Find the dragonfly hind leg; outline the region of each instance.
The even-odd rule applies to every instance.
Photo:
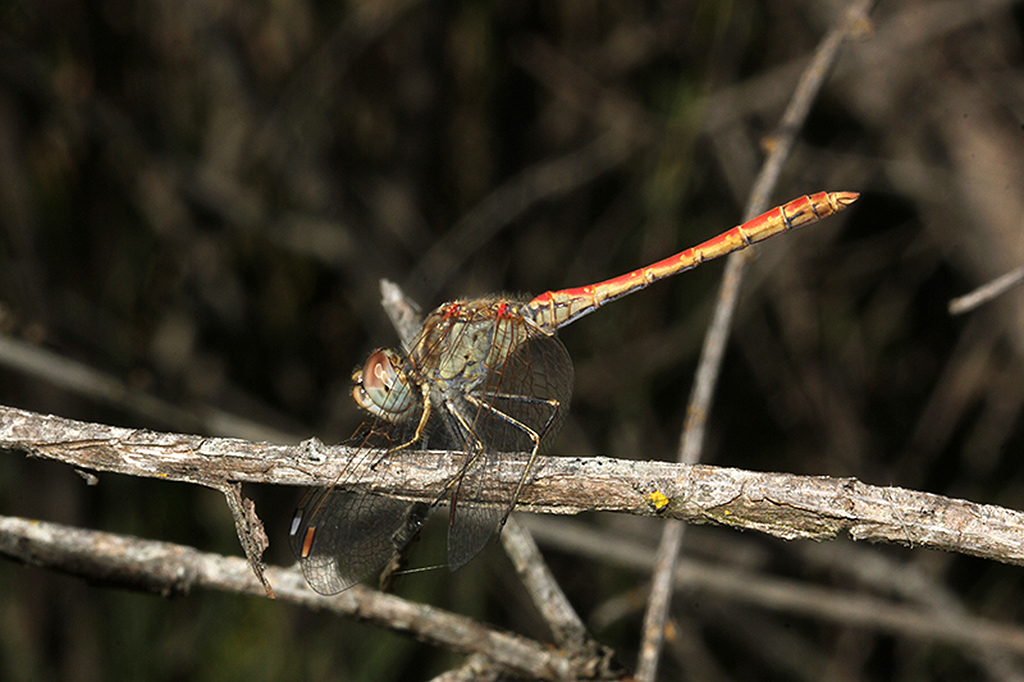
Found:
[[[517,485],[496,532],[500,533],[526,485],[542,443],[551,435],[551,431],[563,409],[561,402],[555,399],[546,399],[520,395],[487,393],[480,395],[488,399],[470,395],[466,397],[469,401],[514,428],[522,432],[531,442],[530,454],[519,478]],[[522,421],[493,406],[495,400],[548,406],[551,410],[542,428],[536,430]]]
[[[483,415],[492,421],[491,428],[498,424],[503,428],[518,434],[513,450],[488,451],[477,437],[463,438],[467,452],[467,457],[459,472],[448,484],[440,499],[446,496],[450,499],[450,517],[448,541],[449,569],[456,570],[477,555],[493,537],[500,533],[527,482],[541,444],[557,418],[562,405],[556,400],[497,394],[465,395],[474,416],[470,417],[467,410],[450,410],[463,434],[477,433]],[[529,455],[518,477],[515,490],[507,499],[493,504],[478,502],[459,504],[462,499],[478,500],[489,486],[488,476],[494,466],[508,466],[508,460],[501,459],[502,453],[527,451]],[[490,404],[496,398],[541,406],[550,411],[539,431]]]

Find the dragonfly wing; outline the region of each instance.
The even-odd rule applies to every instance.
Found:
[[[484,476],[464,476],[462,482],[451,495],[450,522],[448,530],[447,547],[449,567],[451,571],[457,570],[466,564],[482,551],[489,541],[498,532],[506,514],[507,505],[487,505],[479,503],[459,503],[460,496],[473,497],[478,496],[479,492],[469,488],[479,486],[484,480]]]
[[[446,401],[451,431],[460,433],[466,455],[459,475],[450,488],[450,521],[448,537],[449,569],[456,570],[476,556],[500,530],[532,474],[533,456],[553,438],[567,410],[571,397],[572,365],[564,346],[554,337],[537,335],[517,340],[513,350],[490,368],[483,384],[465,396],[449,395]],[[504,469],[502,479],[515,482],[514,486],[495,493],[498,468]]]
[[[342,591],[381,568],[413,538],[428,517],[429,505],[369,494],[355,493],[336,488],[310,489],[296,512],[289,535],[292,550],[299,559],[304,576],[312,588],[320,594],[331,595]]]

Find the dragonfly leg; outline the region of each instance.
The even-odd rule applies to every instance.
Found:
[[[480,411],[486,411],[511,426],[523,432],[532,442],[531,452],[510,502],[502,517],[498,529],[498,533],[503,528],[515,506],[526,483],[535,461],[541,444],[554,423],[562,405],[558,400],[519,395],[494,393],[483,393],[478,396],[471,394],[465,396],[468,402],[473,403]],[[492,403],[494,399],[536,404],[543,404],[551,407],[551,412],[542,429],[538,432],[525,423],[498,409]],[[484,401],[481,396],[490,398]]]
[[[370,466],[371,470],[375,468],[386,457],[391,454],[405,449],[413,445],[421,439],[425,430],[431,414],[431,404],[429,390],[424,383],[423,394],[422,409],[420,419],[412,436],[406,442],[388,449]]]

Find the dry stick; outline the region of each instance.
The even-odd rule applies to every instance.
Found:
[[[1016,0],[990,0],[966,3],[961,0],[935,0],[927,5],[903,3],[876,27],[865,18],[860,28],[854,28],[855,33],[872,34],[872,40],[854,46],[855,58],[837,66],[835,76],[842,79],[865,74],[877,75],[897,65],[903,69],[908,56],[920,52],[927,46],[974,25],[998,20],[997,13],[1005,14]],[[710,133],[740,125],[745,119],[775,111],[783,104],[785,88],[804,71],[806,57],[800,56],[756,76],[725,87],[707,96],[705,103],[705,131]]]
[[[539,554],[527,533],[514,524],[510,528],[520,550],[518,563],[529,566],[525,571],[535,578],[527,584],[543,614],[559,614],[548,622],[563,648],[569,648],[563,659],[550,660],[535,655],[546,647],[523,638],[494,637],[490,629],[479,627],[474,631],[475,622],[434,609],[429,619],[404,617],[407,611],[424,608],[385,596],[382,601],[391,605],[378,615],[366,603],[377,604],[379,593],[366,590],[357,609],[335,608],[340,614],[360,618],[397,631],[404,631],[455,651],[473,651],[477,654],[460,669],[471,679],[479,679],[485,673],[497,676],[507,669],[538,677],[607,677],[611,667],[610,652],[591,640],[566,600],[548,572],[547,581],[537,578]],[[107,534],[92,534],[74,529],[55,531],[51,525],[0,517],[0,552],[28,563],[51,566],[95,580],[154,590],[164,594],[197,586],[210,586],[192,578],[201,571],[188,565],[193,560],[230,567],[227,582],[247,573],[236,560],[206,555],[205,562],[195,550]],[[280,589],[281,575],[287,575],[276,568],[268,571],[279,589],[273,591],[260,558],[268,542],[251,501],[242,498],[239,484],[215,476],[206,478],[205,484],[224,492],[251,567],[268,596],[296,601],[294,586]],[[405,344],[411,343],[421,324],[419,309],[394,284],[381,281],[384,307]],[[92,381],[79,382],[74,386],[91,391],[106,387],[113,380],[97,381],[89,369],[72,368],[74,377],[82,374]],[[325,457],[323,445],[312,439],[303,446],[304,456]],[[61,366],[60,357],[31,355],[48,367]],[[123,566],[118,561],[129,556],[149,557],[145,563]],[[175,557],[186,555],[184,567],[166,559],[168,552]],[[247,591],[245,580],[236,584],[235,591]],[[20,531],[27,523],[34,530],[28,535]],[[57,547],[50,546],[54,535],[62,539]],[[534,547],[532,557],[524,542]],[[305,590],[301,596],[304,600],[312,594]],[[115,389],[112,396],[117,399],[121,394]],[[473,634],[459,637],[458,633],[468,632]]]
[[[1024,282],[1024,266],[1020,266],[1012,271],[997,278],[963,296],[951,300],[948,306],[949,314],[954,315],[959,315],[972,310],[987,302],[996,298],[1012,288]]]
[[[28,342],[0,335],[0,365],[42,380],[66,390],[144,417],[147,421],[169,426],[176,429],[258,440],[281,442],[295,441],[297,437],[251,420],[208,406],[195,410],[189,410],[167,402],[144,391],[133,389],[121,380],[87,365]]]
[[[957,552],[1024,567],[1024,512],[900,488],[871,486],[854,479],[747,471],[733,468],[631,459],[537,456],[534,480],[522,492],[519,509],[541,513],[574,514],[586,511],[613,511],[754,529],[780,538],[825,540],[846,532],[855,540],[892,543]],[[118,473],[192,483],[223,490],[224,485],[247,482],[276,485],[313,486],[328,484],[347,472],[346,485],[353,490],[433,503],[433,493],[459,472],[447,451],[404,451],[391,454],[373,471],[346,472],[347,463],[357,452],[344,445],[327,446],[314,438],[294,446],[124,428],[66,419],[0,406],[0,449],[20,450],[34,456],[57,460],[86,471]],[[507,501],[520,483],[516,467],[500,467],[494,472],[493,485],[465,502],[489,504]]]
[[[148,591],[166,596],[185,594],[198,587],[259,596],[264,592],[241,559],[203,553],[191,547],[82,529],[57,524],[0,516],[0,553],[30,565],[49,567],[97,582]],[[275,585],[277,599],[307,607],[325,610],[412,635],[425,642],[466,653],[480,653],[515,675],[541,679],[564,679],[578,677],[581,672],[572,657],[539,642],[484,626],[473,619],[356,585],[342,593],[328,598],[311,592],[298,570],[271,568],[266,572]]]
[[[810,108],[838,56],[839,48],[848,36],[856,20],[863,19],[869,3],[859,0],[843,18],[842,25],[827,34],[800,80],[779,126],[774,148],[765,163],[751,193],[744,220],[748,220],[768,208],[768,199]],[[689,464],[698,463],[703,445],[706,421],[721,366],[728,334],[738,301],[740,287],[749,253],[734,253],[728,260],[713,319],[706,336],[681,440],[679,461]],[[665,527],[656,558],[648,609],[645,614],[637,673],[637,679],[643,682],[655,680],[672,592],[672,580],[685,528],[681,522],[669,522]]]
[[[613,129],[585,145],[564,155],[528,167],[494,190],[449,229],[444,238],[431,247],[405,280],[415,282],[426,295],[433,296],[470,253],[541,200],[564,195],[591,181],[625,161],[632,149],[621,131]]]
[[[590,662],[593,670],[609,668],[611,652],[590,637],[587,629],[544,562],[536,543],[524,527],[511,516],[502,532],[501,541],[529,595],[550,629],[557,645],[574,653],[577,660]],[[386,280],[381,280],[382,304],[398,333],[405,348],[413,345],[422,323],[419,306],[405,295],[397,285]]]
[[[590,651],[596,659],[604,659],[611,654],[591,638],[584,623],[573,608],[544,561],[537,545],[529,531],[512,516],[508,520],[500,538],[503,546],[538,610],[549,626],[556,643],[559,647],[573,651]]]
[[[953,591],[922,568],[919,562],[904,563],[895,561],[881,553],[854,546],[834,544],[827,546],[803,545],[799,556],[812,568],[823,565],[854,576],[860,585],[875,588],[896,602],[885,609],[897,612],[901,609],[907,609],[930,623],[923,629],[949,633],[948,639],[956,639],[959,633],[971,632],[963,643],[966,655],[971,656],[992,680],[1024,680],[1018,657],[1024,650],[1015,651],[1003,645],[1007,638],[1018,646],[1024,647],[1024,628],[973,616]],[[876,612],[874,608],[865,603],[864,608]],[[830,598],[825,604],[833,604]]]
[[[398,285],[383,278],[380,282],[380,287],[382,298],[381,304],[399,335],[403,348],[407,350],[412,348],[422,324],[422,311],[416,302],[406,296]]]
[[[477,654],[473,654],[460,666],[447,671],[432,679],[431,682],[496,682],[506,677],[491,661],[484,656]]]
[[[250,438],[265,438],[284,441],[294,439],[282,432],[214,408],[208,408],[202,412],[188,411],[144,392],[131,389],[121,381],[91,367],[22,341],[0,335],[0,363],[15,369],[43,379],[68,390],[100,400],[124,409],[129,409],[148,418],[184,428],[214,433],[242,434]],[[253,570],[264,586],[267,595],[273,598],[273,590],[265,578],[262,554],[269,544],[262,523],[256,514],[252,502],[242,497],[240,487],[226,480],[207,484],[223,493],[234,520],[238,537]]]
[[[719,563],[684,557],[678,563],[674,577],[675,588],[690,593],[707,593],[718,598],[794,615],[800,615],[845,626],[854,626],[930,641],[941,641],[968,647],[986,647],[1024,655],[1024,628],[960,612],[955,620],[939,617],[933,605],[920,606],[845,590],[817,587],[793,580],[768,576],[742,568],[724,567]],[[646,573],[654,566],[649,546],[618,534],[586,527],[575,527],[568,533],[565,521],[539,516],[529,519],[530,531],[545,545],[552,545],[583,558]],[[880,591],[892,592],[892,574],[904,575],[914,569],[882,559],[887,581],[876,579],[871,585]],[[820,563],[820,567],[830,570],[837,569],[833,563]],[[860,561],[852,559],[843,566],[854,567]]]
[[[856,481],[769,474],[659,462],[617,461],[604,458],[544,458],[539,459],[537,481],[523,492],[522,506],[532,510],[569,513],[587,510],[616,509],[762,530],[784,537],[827,538],[845,530],[857,539],[907,541],[915,545],[950,549],[1024,565],[1024,549],[1018,539],[1024,534],[1024,514],[900,489],[868,487]],[[351,449],[325,446],[314,438],[296,447],[135,430],[78,422],[0,407],[0,447],[14,448],[98,471],[112,471],[201,484],[221,489],[240,481],[310,485],[335,480]],[[569,658],[532,659],[535,645],[519,638],[501,641],[498,654],[490,649],[495,638],[421,617],[422,608],[431,614],[437,610],[396,600],[378,613],[361,602],[339,613],[359,614],[392,629],[409,632],[459,651],[479,651],[502,664],[544,678],[567,659],[573,674],[591,673],[607,659],[569,651]],[[449,452],[395,453],[381,469],[388,478],[351,481],[355,489],[415,497],[456,475]],[[147,565],[128,570],[87,574],[133,587],[154,580],[163,585],[175,584],[190,572],[172,570],[173,584],[157,575],[168,559],[161,555]],[[10,540],[0,528],[0,543],[14,556],[35,564],[41,559],[22,555],[35,546],[35,541],[20,535]],[[293,599],[292,582],[303,585],[298,573],[268,570],[279,598]],[[52,565],[78,573],[94,552],[86,551],[54,559]],[[219,559],[232,562],[236,585],[222,588],[252,593],[252,584],[238,559]],[[519,483],[517,475],[496,478],[494,501],[506,499]],[[295,599],[311,605],[335,605],[303,588]],[[104,533],[104,542],[91,544],[110,547],[114,539]],[[365,595],[366,590],[357,586],[345,595]],[[531,664],[508,662],[524,655]],[[112,556],[124,556],[123,548],[113,547]],[[19,521],[31,528],[43,528],[38,523]]]

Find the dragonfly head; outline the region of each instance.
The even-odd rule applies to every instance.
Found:
[[[356,371],[352,377],[356,384],[353,390],[353,398],[359,406],[374,415],[391,422],[405,421],[417,414],[417,404],[415,391],[402,367],[401,357],[394,351],[387,349],[379,349],[370,355],[362,369]]]

